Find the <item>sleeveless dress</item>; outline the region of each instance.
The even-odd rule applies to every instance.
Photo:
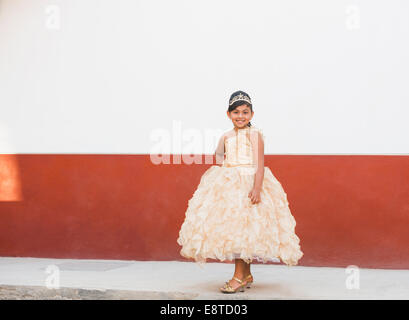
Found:
[[[225,158],[222,165],[213,165],[202,175],[199,185],[189,201],[184,221],[180,229],[177,243],[183,248],[179,251],[182,257],[194,259],[202,267],[208,258],[216,259],[221,261],[239,258],[249,263],[254,259],[260,262],[283,262],[289,266],[296,265],[303,254],[300,248],[299,239],[295,233],[296,222],[290,211],[287,196],[280,183],[274,176],[268,167],[264,167],[264,176],[260,194],[260,203],[252,204],[248,195],[254,184],[256,169],[250,137],[250,130],[259,131],[264,141],[265,137],[260,129],[252,126],[236,130],[235,135],[225,138]]]

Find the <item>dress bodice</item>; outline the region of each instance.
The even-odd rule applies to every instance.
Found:
[[[225,154],[226,156],[223,162],[223,166],[231,167],[234,166],[256,166],[253,153],[253,147],[250,138],[251,131],[259,131],[264,139],[264,136],[260,129],[252,126],[241,129],[236,130],[234,134],[230,136],[226,136],[225,141]]]

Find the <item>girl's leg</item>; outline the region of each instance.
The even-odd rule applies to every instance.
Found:
[[[240,279],[244,279],[245,275],[246,276],[247,264],[244,260],[240,259],[235,259],[235,269],[233,277],[236,277]],[[233,279],[231,279],[230,281],[229,279],[229,284],[234,288],[236,288],[240,286],[240,283],[237,281]]]
[[[245,263],[245,269],[244,276],[246,277],[251,274],[250,267],[251,263]]]
[[[240,259],[235,259],[235,269],[234,276],[240,279],[241,279],[245,276],[246,268],[246,264],[244,260]]]

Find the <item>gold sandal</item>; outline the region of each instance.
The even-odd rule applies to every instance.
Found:
[[[242,281],[246,281],[246,288],[250,288],[252,283],[253,283],[254,280],[252,275],[251,274],[249,275]]]
[[[243,280],[238,279],[237,277],[233,277],[232,280],[234,279],[235,280],[241,284],[235,289],[228,283],[230,282],[226,282],[224,286],[221,288],[219,289],[224,293],[236,293],[239,289],[242,293],[244,290],[244,286],[245,288],[246,283],[243,283]]]

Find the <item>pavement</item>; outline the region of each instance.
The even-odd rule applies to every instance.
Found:
[[[362,299],[377,300],[409,300],[409,270],[371,269],[291,266],[272,264],[252,264],[251,269],[254,279],[252,287],[236,294],[225,294],[218,291],[224,282],[232,278],[234,267],[232,263],[207,262],[202,269],[196,262],[166,261],[95,260],[4,257],[0,257],[0,299],[57,300],[61,299],[78,300],[123,300],[254,300],[270,300],[279,299],[290,300],[299,299],[330,300],[358,300]]]

